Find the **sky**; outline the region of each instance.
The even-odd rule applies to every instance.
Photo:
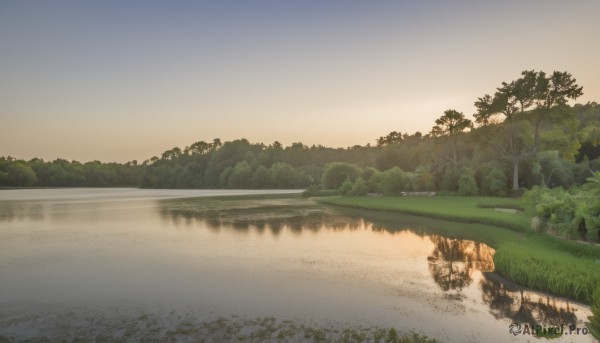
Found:
[[[12,1],[0,0],[0,156],[88,161],[142,161],[177,146],[182,148],[198,141],[246,139],[267,144],[278,141],[287,146],[294,142],[339,147],[370,143],[392,131],[427,133],[446,109],[457,109],[470,118],[475,111],[473,103],[479,97],[492,92],[504,81],[518,79],[522,70],[567,71],[573,75],[585,93],[577,102],[600,101],[600,19],[600,1],[509,0],[505,1],[190,1]]]

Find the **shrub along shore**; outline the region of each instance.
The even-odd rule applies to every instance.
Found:
[[[549,292],[593,305],[595,298],[593,294],[600,286],[600,246],[565,240],[546,234],[533,232],[530,228],[530,218],[521,212],[513,213],[499,211],[494,208],[521,208],[520,199],[469,197],[375,197],[334,196],[318,198],[321,203],[345,207],[394,212],[450,221],[447,235],[476,240],[486,243],[495,249],[494,261],[497,272],[515,282],[534,289]]]

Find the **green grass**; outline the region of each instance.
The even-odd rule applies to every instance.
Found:
[[[593,293],[600,283],[600,265],[592,259],[579,257],[555,248],[550,248],[538,239],[529,239],[514,243],[503,243],[497,249],[494,259],[497,272],[508,277],[515,282],[536,289],[549,292],[591,304],[593,300]]]
[[[523,213],[508,213],[495,210],[492,206],[503,208],[511,208],[520,207],[520,200],[504,198],[500,201],[496,198],[478,197],[466,197],[446,196],[424,197],[411,196],[405,197],[358,197],[335,196],[320,198],[319,201],[326,204],[348,207],[389,211],[399,212],[407,214],[464,223],[473,223],[491,225],[519,232],[529,231],[531,219]]]
[[[318,199],[322,203],[358,209],[386,211],[373,214],[361,213],[368,219],[392,229],[402,229],[393,225],[399,221],[394,218],[394,212],[422,217],[418,218],[407,216],[402,217],[403,225],[412,225],[417,232],[441,234],[447,237],[469,239],[483,242],[496,249],[494,260],[497,272],[515,282],[531,288],[556,294],[591,304],[595,298],[593,294],[600,286],[600,247],[573,241],[568,241],[545,234],[533,232],[529,227],[529,217],[522,213],[507,213],[494,210],[493,207],[514,208],[521,205],[519,199],[468,197],[328,197]]]

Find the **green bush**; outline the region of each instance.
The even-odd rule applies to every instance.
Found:
[[[483,181],[483,190],[484,194],[488,195],[499,196],[505,196],[508,183],[508,180],[506,176],[503,171],[497,168],[493,168],[485,177]]]
[[[460,175],[456,169],[453,165],[448,165],[445,169],[442,179],[441,190],[445,191],[452,192],[458,191],[458,184]]]
[[[325,171],[322,176],[322,186],[326,189],[338,189],[347,180],[351,181],[355,179],[360,173],[360,168],[352,164],[347,163],[343,162],[335,162],[327,165]]]
[[[459,195],[477,195],[479,191],[477,185],[473,171],[469,168],[465,167],[461,169],[461,174],[458,181],[459,188],[458,191]]]
[[[600,224],[600,202],[597,195],[593,190],[593,177],[592,180],[582,188],[573,187],[568,192],[560,187],[552,189],[536,186],[525,193],[524,198],[527,210],[530,215],[539,217],[543,223],[550,226],[564,237],[570,239],[599,240]]]
[[[25,187],[31,186],[37,182],[37,178],[36,174],[29,166],[24,163],[20,162],[14,162],[8,166],[6,173],[2,173],[2,177],[0,181],[12,186]]]
[[[392,195],[393,194],[399,194],[406,190],[405,183],[406,175],[399,167],[394,167],[384,172],[382,181],[381,186],[382,191],[386,194]]]
[[[347,195],[351,195],[353,186],[353,182],[348,179],[346,179],[338,189],[341,194]]]
[[[367,180],[369,180],[367,182],[369,189],[370,192],[382,193],[383,192],[382,185],[385,174],[381,172],[376,172],[371,175]]]
[[[365,195],[369,192],[369,188],[366,182],[362,177],[358,177],[354,183],[351,190],[351,194],[354,195]]]

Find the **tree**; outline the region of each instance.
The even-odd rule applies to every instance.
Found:
[[[254,172],[251,178],[251,187],[259,189],[264,188],[273,188],[273,182],[271,174],[269,170],[264,166],[260,165]]]
[[[558,151],[552,150],[547,151],[540,151],[536,157],[537,161],[533,164],[533,170],[534,174],[539,175],[541,179],[541,185],[546,187],[565,186],[570,186],[573,180],[573,175],[569,164],[563,159],[559,157]]]
[[[575,99],[583,94],[582,87],[578,86],[575,79],[569,73],[555,71],[549,78],[544,71],[525,70],[521,73],[522,77],[509,83],[502,81],[502,86],[498,88],[493,97],[487,94],[479,98],[475,103],[477,111],[474,115],[476,123],[482,126],[503,125],[506,137],[505,144],[495,144],[491,141],[500,156],[504,159],[513,162],[513,175],[512,190],[519,190],[519,162],[534,156],[540,144],[540,135],[543,123],[549,119],[564,120],[569,114],[563,110],[569,99]],[[523,134],[528,125],[532,126],[533,134],[532,142]],[[525,112],[531,110],[530,116],[525,116]],[[503,120],[498,120],[499,115],[504,116]],[[530,144],[521,144],[526,142]]]
[[[456,136],[472,126],[471,120],[465,118],[463,113],[450,109],[445,111],[443,116],[435,120],[436,125],[431,129],[431,135],[435,137],[447,136],[451,137],[452,143],[452,150],[453,156],[452,161],[456,167],[458,163],[456,144]]]
[[[359,175],[360,171],[358,167],[349,163],[339,162],[328,164],[322,177],[322,184],[325,189],[337,189],[341,186],[344,181],[348,180],[352,181]]]
[[[576,99],[583,95],[583,87],[577,85],[576,80],[570,73],[564,72],[554,71],[549,78],[543,71],[537,73],[535,85],[535,89],[532,93],[534,99],[530,102],[536,106],[534,113],[536,118],[534,119],[535,123],[534,150],[539,146],[540,140],[540,132],[542,123],[554,114],[558,112],[559,116],[564,117],[564,113],[559,113],[562,111],[552,111],[559,109],[564,108],[569,99]],[[534,74],[534,71],[524,71],[522,75]]]
[[[202,155],[208,152],[211,148],[211,144],[207,143],[203,141],[199,141],[194,143],[188,147],[183,150],[187,154],[198,155]]]
[[[182,154],[183,153],[180,148],[176,147],[173,148],[173,149],[165,151],[161,156],[162,159],[165,160],[174,160],[180,157]]]
[[[498,124],[502,127],[495,126],[491,129],[501,129],[491,131],[502,136],[507,137],[506,141],[498,138],[489,140],[501,158],[511,161],[513,165],[513,191],[519,188],[518,180],[519,170],[519,163],[527,156],[528,152],[523,147],[518,144],[518,137],[515,115],[519,107],[523,110],[529,105],[531,101],[524,99],[524,94],[530,94],[523,88],[530,83],[521,81],[521,82],[514,81],[510,83],[503,82],[502,87],[498,88],[493,97],[487,94],[477,100],[475,104],[477,111],[474,116],[475,122],[483,126]],[[500,121],[496,120],[498,115],[504,115],[504,120]]]
[[[506,195],[506,192],[508,181],[503,171],[497,168],[492,168],[485,177],[483,181],[483,190],[485,194],[489,195],[498,196],[502,196]]]
[[[351,192],[352,195],[365,195],[369,192],[369,188],[366,182],[362,177],[358,177],[355,181],[352,187]]]
[[[458,181],[458,191],[459,195],[478,195],[478,189],[473,170],[467,167],[463,167],[461,170],[461,174]]]
[[[302,185],[300,179],[301,175],[292,167],[288,164],[283,162],[275,162],[271,168],[271,176],[273,180],[273,183],[276,188],[292,188],[302,186],[308,186],[306,185]]]
[[[247,161],[241,161],[236,164],[231,174],[228,179],[227,184],[227,188],[234,189],[249,188],[250,184],[250,180],[252,176],[252,169]]]
[[[447,165],[444,170],[441,183],[441,190],[450,192],[454,192],[458,190],[458,181],[460,177],[456,166],[452,165]]]
[[[424,166],[420,165],[415,170],[415,185],[418,189],[426,191],[431,191],[435,190],[436,186],[434,180],[434,175],[431,169],[431,165]]]
[[[403,140],[403,136],[401,132],[392,131],[386,136],[382,136],[377,139],[376,143],[377,147],[380,147],[389,145],[401,142]]]
[[[37,180],[36,174],[29,166],[22,162],[14,162],[9,165],[7,169],[6,175],[4,177],[6,184],[10,186],[25,187],[32,186]]]
[[[410,181],[404,171],[397,167],[395,167],[383,172],[381,183],[381,187],[382,191],[386,194],[400,194],[401,192],[410,190]]]
[[[348,179],[346,179],[340,186],[338,189],[340,193],[341,193],[344,195],[351,195],[353,186],[353,182]]]

